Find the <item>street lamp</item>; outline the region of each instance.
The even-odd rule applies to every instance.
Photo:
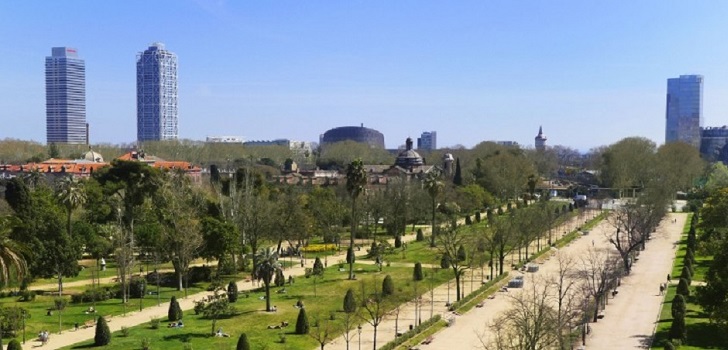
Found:
[[[357,326],[358,334],[358,340],[359,344],[358,345],[358,349],[361,350],[361,338],[362,328],[361,324]]]

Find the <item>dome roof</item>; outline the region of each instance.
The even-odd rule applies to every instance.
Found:
[[[103,156],[99,153],[90,150],[84,154],[83,159],[89,161],[100,163],[104,162]]]
[[[413,143],[411,138],[407,138],[406,143],[406,148],[404,151],[400,152],[396,160],[395,165],[406,168],[424,165],[424,161],[422,157],[418,153],[411,148]]]

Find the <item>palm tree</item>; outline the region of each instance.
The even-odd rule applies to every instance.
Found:
[[[444,185],[440,179],[440,174],[435,171],[430,171],[426,176],[424,181],[424,185],[426,189],[432,200],[431,205],[432,218],[431,219],[431,241],[430,243],[431,247],[435,247],[436,227],[436,211],[437,199],[439,195],[442,191]]]
[[[352,257],[349,262],[349,278],[351,281],[354,277],[353,272],[353,263],[355,231],[358,223],[355,216],[356,210],[356,201],[359,196],[364,190],[364,188],[367,182],[367,174],[365,170],[361,159],[356,159],[347,166],[346,175],[347,180],[346,187],[347,191],[351,197],[352,201],[351,214],[351,221],[350,244],[349,249]]]
[[[270,284],[277,271],[281,269],[278,259],[277,253],[269,247],[270,248],[261,249],[256,256],[256,264],[254,268],[254,275],[257,276],[258,280],[262,280],[264,284],[266,295],[266,311],[271,312],[270,303]]]
[[[26,262],[21,253],[22,249],[18,243],[10,239],[10,233],[12,229],[13,222],[11,217],[0,217],[0,288],[5,288],[9,283],[11,278],[20,281],[26,276],[28,271]]]
[[[58,200],[65,208],[67,216],[67,234],[69,240],[72,236],[72,214],[74,210],[86,202],[86,194],[81,183],[80,184],[76,177],[70,175],[59,179],[56,190],[56,196]],[[62,296],[62,274],[59,272],[58,279],[58,288],[59,296]]]

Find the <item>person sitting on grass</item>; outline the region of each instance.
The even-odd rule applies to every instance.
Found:
[[[222,328],[219,328],[216,333],[215,336],[218,337],[230,337],[230,335],[226,333],[223,332]]]

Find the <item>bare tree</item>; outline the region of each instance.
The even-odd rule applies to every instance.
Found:
[[[639,250],[644,250],[646,242],[655,228],[666,213],[665,202],[661,200],[655,202],[651,200],[650,196],[646,195],[638,200],[629,202],[622,205],[613,212],[608,218],[608,222],[615,228],[615,232],[607,235],[610,243],[616,248],[620,255],[625,272],[629,275],[632,260]]]
[[[577,274],[582,282],[584,290],[594,300],[593,322],[597,322],[599,311],[601,307],[607,291],[615,282],[619,278],[617,266],[618,264],[618,258],[605,249],[599,249],[591,247],[586,254],[581,256],[580,261],[577,265]]]
[[[320,344],[320,349],[323,350],[326,344],[333,340],[336,333],[333,323],[329,318],[316,316],[314,319],[314,325],[308,334]],[[348,347],[348,340],[347,345]]]
[[[558,328],[556,311],[552,305],[552,296],[549,292],[549,284],[542,281],[535,281],[519,293],[509,295],[512,301],[512,306],[500,316],[496,318],[489,327],[490,335],[484,332],[477,334],[484,350],[542,350],[551,349],[558,344]]]
[[[443,229],[437,238],[439,242],[438,248],[441,254],[448,259],[449,266],[454,275],[456,283],[456,300],[460,300],[462,295],[461,290],[461,278],[466,270],[470,268],[469,262],[467,258],[465,247],[470,246],[472,242],[473,233],[469,231],[472,226],[466,226],[458,227],[454,219],[453,219],[448,227]]]
[[[349,350],[349,344],[352,339],[352,335],[351,331],[355,328],[357,323],[355,322],[359,317],[358,312],[345,312],[341,324],[343,327],[343,337],[345,341],[346,345],[346,349]]]
[[[359,297],[361,314],[360,315],[364,321],[368,323],[372,326],[374,331],[373,336],[373,349],[377,349],[377,330],[387,313],[387,298],[382,294],[381,282],[376,279],[373,279],[370,284],[370,289],[367,288],[368,285],[362,281],[361,284],[361,293]]]
[[[551,276],[549,281],[552,287],[556,289],[553,298],[556,304],[555,317],[555,323],[557,327],[557,338],[559,349],[562,350],[569,349],[568,334],[573,323],[578,319],[581,302],[581,294],[580,294],[575,274],[576,262],[574,258],[563,252],[556,253],[556,259],[558,263],[558,269],[555,276]]]

